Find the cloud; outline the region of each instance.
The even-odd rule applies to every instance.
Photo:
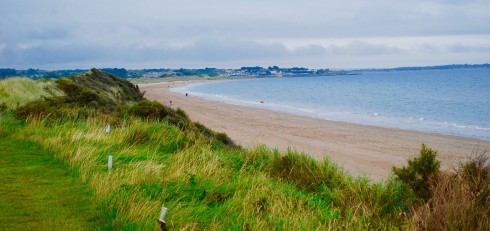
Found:
[[[56,40],[68,38],[69,32],[67,29],[63,28],[44,28],[46,29],[39,28],[35,28],[28,32],[28,36],[27,36],[29,40]]]
[[[281,57],[288,54],[287,48],[281,44],[276,43],[272,44],[260,44],[256,42],[248,40],[238,40],[216,39],[207,39],[201,40],[190,46],[172,50],[172,52],[181,57],[188,59],[203,60],[216,61],[248,59],[274,57]]]
[[[38,45],[23,47],[19,46],[15,47],[6,47],[0,51],[0,57],[10,57],[7,59],[0,59],[3,65],[17,67],[20,62],[26,65],[49,66],[57,66],[61,63],[84,63],[91,62],[93,66],[102,61],[106,60],[113,65],[117,65],[117,63],[146,62],[153,62],[180,61],[184,67],[186,62],[214,62],[234,60],[234,61],[241,60],[275,58],[285,57],[291,54],[286,47],[280,44],[261,44],[248,40],[231,40],[217,39],[215,40],[207,39],[197,41],[189,45],[179,47],[167,46],[159,44],[152,46],[145,46],[133,45],[121,47],[119,46],[105,46],[90,44],[80,44],[58,45],[55,43]]]
[[[105,51],[96,47],[84,45],[37,45],[39,46],[17,47],[7,47],[1,50],[0,57],[0,61],[5,65],[20,68],[28,66],[37,67],[46,67],[55,64],[59,64],[76,62],[93,61],[95,62],[104,56]]]
[[[358,40],[354,40],[346,45],[340,46],[336,45],[332,45],[327,48],[327,53],[334,55],[384,55],[399,54],[403,51],[396,47],[386,46],[388,45],[373,44],[366,42]]]
[[[398,39],[391,40],[388,38],[356,40],[340,40],[336,43],[325,43],[310,41],[291,47],[278,41],[266,42],[257,42],[253,40],[241,39],[202,39],[192,42],[175,45],[165,43],[120,45],[116,43],[112,45],[84,43],[75,43],[67,44],[49,41],[39,44],[19,46],[0,45],[0,63],[2,67],[27,68],[76,68],[109,67],[143,68],[166,67],[176,68],[185,67],[238,67],[250,65],[256,65],[303,66],[313,68],[344,67],[387,67],[452,63],[480,63],[489,62],[490,44],[484,37],[470,40],[474,43],[454,42],[462,39],[455,38],[451,39],[438,37],[432,40],[428,38]],[[441,44],[436,41],[446,41]],[[410,40],[414,42],[411,46]]]
[[[481,34],[488,40],[490,33],[490,0],[471,0],[467,1],[445,0],[424,1],[380,0],[367,1],[353,0],[312,1],[272,0],[227,1],[223,0],[195,1],[146,0],[68,1],[47,0],[42,1],[16,0],[3,0],[0,10],[2,17],[0,21],[0,67],[14,67],[78,65],[130,65],[140,67],[174,65],[186,66],[195,65],[240,65],[244,63],[297,63],[306,66],[318,65],[316,60],[330,59],[335,56],[343,56],[344,62],[349,63],[353,60],[358,60],[358,68],[365,65],[358,56],[389,58],[385,63],[403,60],[397,65],[406,65],[405,60],[417,60],[408,57],[419,54],[433,54],[433,61],[427,65],[441,62],[441,56],[446,61],[453,63],[465,58],[469,60],[489,60],[480,58],[488,54],[488,42],[475,41],[471,38]],[[288,40],[302,41],[300,45],[290,46]],[[429,41],[410,41],[410,39],[431,37]],[[342,42],[322,43],[314,40],[338,40]],[[448,37],[458,37],[459,41],[443,41]]]
[[[464,45],[466,44],[459,43],[455,43],[447,47],[448,51],[452,53],[459,53],[463,54],[474,53],[489,53],[490,51],[490,44],[486,46]]]

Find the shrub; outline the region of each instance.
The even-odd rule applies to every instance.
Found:
[[[238,145],[230,138],[224,133],[219,133],[215,132],[208,128],[204,125],[198,122],[195,122],[193,123],[198,132],[205,136],[205,137],[209,138],[213,140],[216,140],[228,146],[233,148],[238,149],[241,147]]]
[[[488,222],[490,222],[490,163],[488,163],[488,158],[486,151],[479,152],[477,149],[474,154],[467,159],[469,160],[459,165],[459,171],[457,171],[458,176],[461,177],[464,183],[468,190],[468,196],[471,196],[474,201],[475,206],[477,207],[476,210],[481,210],[486,208]]]
[[[129,113],[136,116],[144,119],[153,120],[160,120],[171,114],[171,109],[167,107],[156,101],[142,100],[128,109]]]
[[[102,98],[96,93],[90,90],[89,90],[86,89],[81,92],[79,98],[79,103],[83,105],[90,105],[93,101],[95,104],[96,105],[100,105],[102,102]]]
[[[60,88],[66,95],[69,99],[75,100],[80,94],[83,90],[83,89],[80,85],[76,84],[71,81],[67,79],[62,79],[64,78],[56,80],[59,90]]]
[[[469,185],[468,185],[472,194],[475,194],[481,200],[484,198],[488,197],[489,192],[490,188],[487,187],[490,185],[490,165],[488,162],[488,158],[485,151],[478,153],[478,149],[473,155],[469,157],[465,163],[460,163],[459,168],[457,172],[459,176],[463,178]]]
[[[487,162],[487,158],[484,152],[470,157],[468,161],[459,164],[455,172],[445,171],[435,177],[429,181],[429,186],[432,193],[432,198],[427,203],[420,206],[415,210],[415,215],[412,219],[410,224],[412,229],[435,230],[487,230],[490,225],[490,178],[489,174],[490,166]]]
[[[172,124],[178,127],[182,130],[185,131],[192,126],[192,121],[188,118],[187,114],[181,109],[179,108],[173,112],[171,117],[166,118],[167,121]]]
[[[438,152],[426,147],[425,144],[422,144],[420,155],[416,158],[408,160],[408,165],[401,168],[393,167],[392,170],[396,178],[410,186],[414,193],[416,197],[426,201],[431,197],[431,192],[429,186],[429,179],[439,172],[440,162],[436,158]]]
[[[30,102],[24,105],[19,107],[15,110],[15,114],[18,118],[25,119],[26,119],[31,116],[42,118],[49,115],[52,107],[49,101],[41,100],[35,100],[37,101]]]
[[[240,146],[235,143],[232,139],[228,137],[226,133],[216,133],[215,136],[216,140],[217,140],[226,145],[233,148],[240,148]]]
[[[6,112],[8,108],[6,104],[7,103],[1,103],[0,106],[0,114]]]

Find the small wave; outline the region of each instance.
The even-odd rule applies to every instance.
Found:
[[[297,108],[297,110],[308,113],[318,113],[314,110],[305,108]]]
[[[490,128],[488,127],[484,127],[476,126],[475,129],[480,130],[486,131],[490,131]]]

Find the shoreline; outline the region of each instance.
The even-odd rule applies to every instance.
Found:
[[[490,148],[490,141],[480,140],[480,139],[382,127],[318,119],[258,108],[235,105],[194,96],[186,96],[169,89],[195,83],[207,82],[210,80],[192,80],[190,81],[162,82],[138,85],[142,91],[146,91],[145,97],[152,100],[156,100],[174,108],[182,108],[193,121],[198,121],[216,131],[225,133],[236,142],[245,147],[253,147],[257,145],[264,144],[271,148],[277,148],[283,152],[290,146],[293,150],[302,151],[321,161],[326,155],[345,170],[355,176],[364,175],[374,180],[386,179],[390,175],[392,166],[405,166],[408,159],[419,154],[420,147],[422,143],[439,152],[438,158],[441,162],[443,168],[448,168],[471,155],[476,146],[481,149]]]

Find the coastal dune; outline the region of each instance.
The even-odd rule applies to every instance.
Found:
[[[199,98],[191,95],[187,96],[170,91],[171,88],[181,86],[190,82],[159,82],[161,83],[139,84],[141,91],[146,91],[145,98],[158,101],[175,108],[182,108],[192,120],[197,121],[216,131],[225,133],[236,142],[245,147],[251,147],[263,144],[283,151],[289,148],[297,151],[304,152],[319,160],[328,157],[355,176],[363,175],[375,180],[385,179],[390,176],[392,166],[401,166],[406,164],[406,160],[418,155],[422,143],[439,152],[438,158],[442,163],[442,168],[449,168],[460,161],[463,161],[477,149],[484,150],[490,148],[490,141],[470,138],[371,126],[317,119],[260,109],[240,106]]]

